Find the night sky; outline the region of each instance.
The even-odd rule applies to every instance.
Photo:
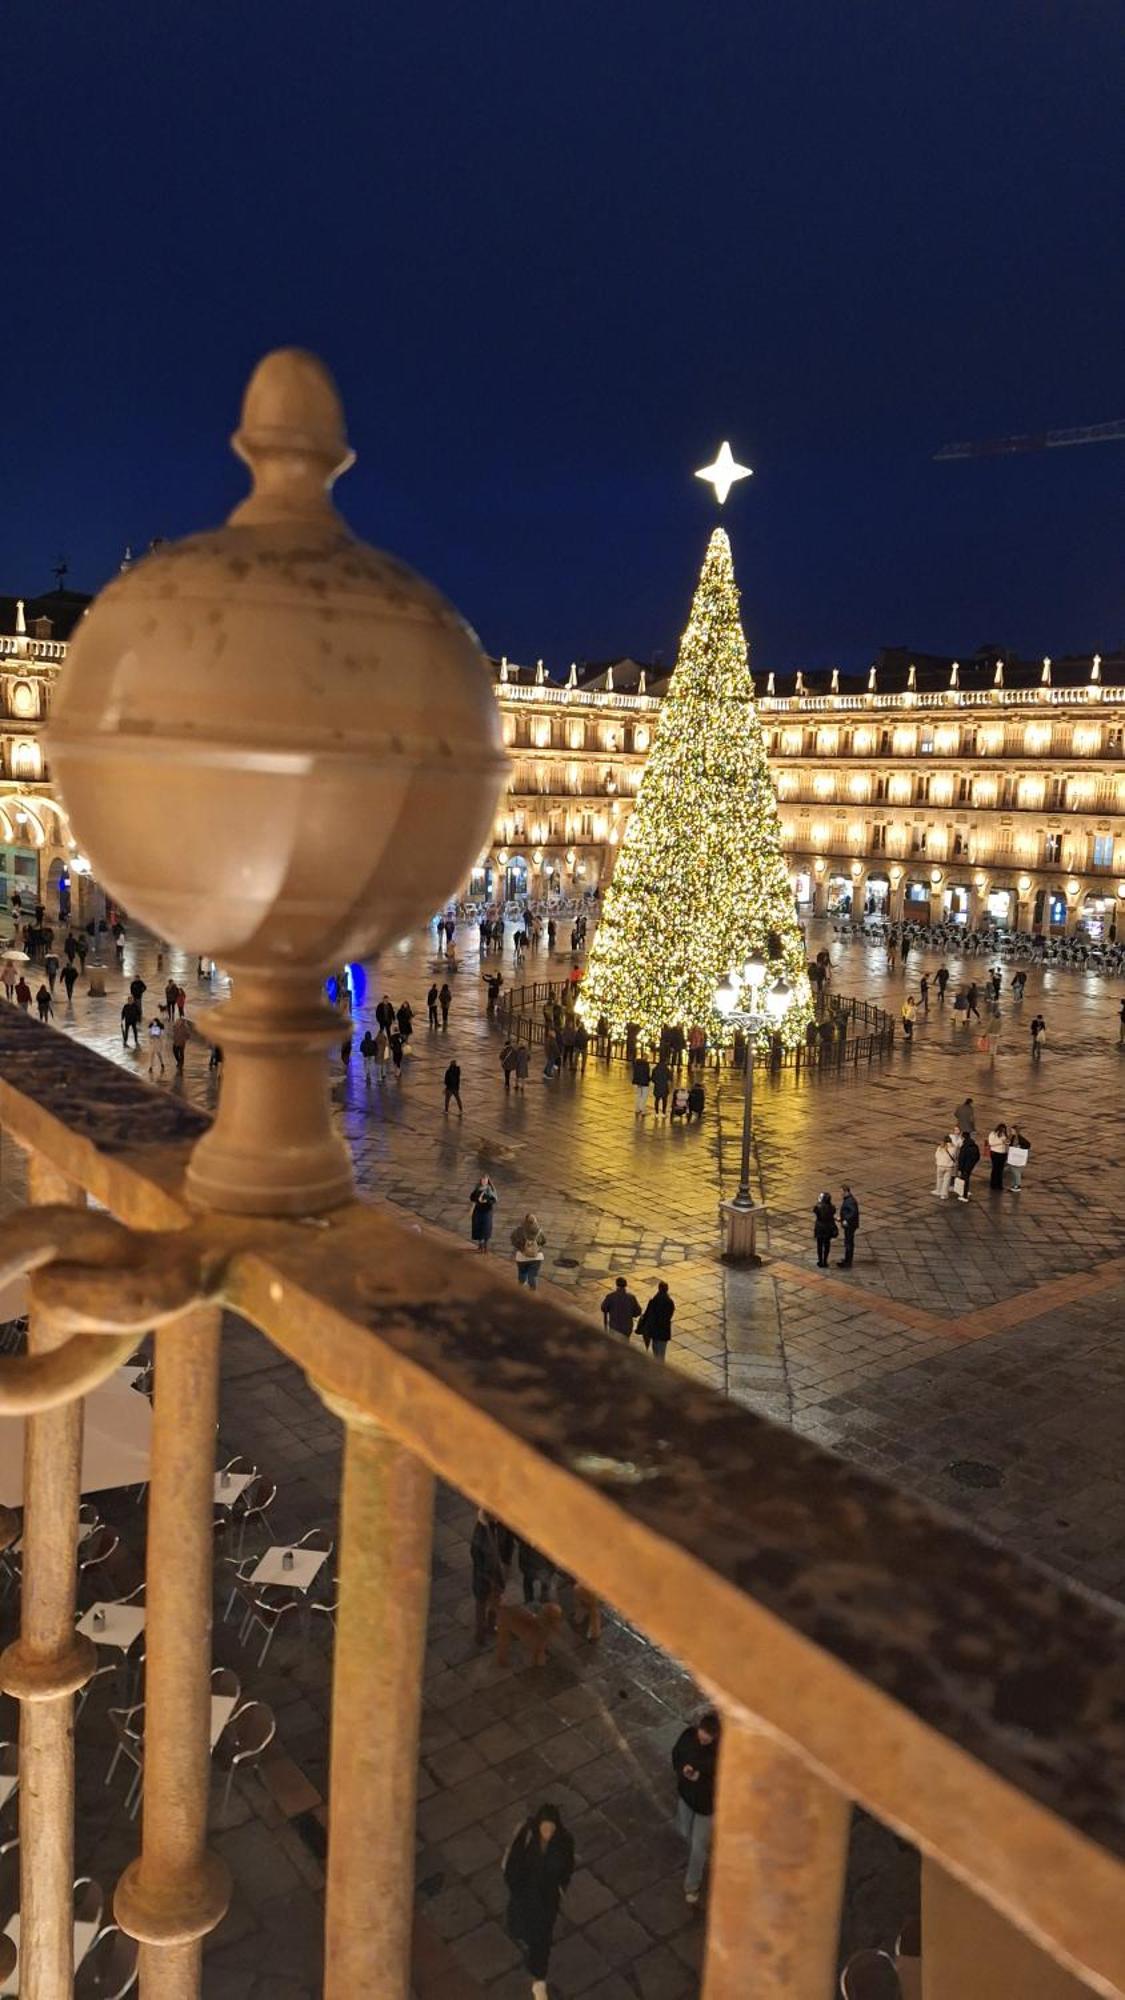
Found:
[[[727,505],[755,666],[863,666],[882,643],[967,654],[985,641],[1056,656],[1125,642],[1119,566],[1125,443],[937,465],[942,443],[1125,417],[1120,367],[1123,322],[1120,10],[1111,0],[695,0],[522,0],[522,4],[279,0],[167,5],[23,0],[4,13],[0,590],[37,594],[65,551],[71,587],[96,589],[132,546],[214,523],[241,493],[244,477],[226,449],[248,370],[268,347],[297,342],[321,353],[340,381],[359,462],[337,491],[356,531],[404,556],[449,593],[491,650],[565,671],[571,658],[673,657],[715,505],[692,475],[725,436],[755,472]]]

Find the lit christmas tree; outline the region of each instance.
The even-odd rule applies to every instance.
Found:
[[[777,1029],[786,1047],[802,1040],[813,1013],[804,943],[797,923],[770,770],[755,703],[728,535],[718,527],[711,536],[678,659],[590,952],[579,1009],[591,1029],[603,1015],[617,1036],[636,1023],[642,1044],[657,1041],[663,1026],[703,1027],[711,1043],[729,1039],[732,1032],[714,1006],[715,987],[756,952],[769,962],[771,979],[783,975],[794,995]]]

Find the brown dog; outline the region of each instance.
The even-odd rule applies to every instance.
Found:
[[[602,1607],[598,1596],[586,1586],[576,1581],[574,1587],[574,1596],[576,1609],[574,1622],[576,1629],[581,1630],[584,1626],[587,1640],[591,1642],[600,1638],[602,1630]]]
[[[512,1637],[517,1637],[522,1642],[530,1657],[531,1664],[538,1667],[545,1665],[550,1637],[561,1621],[562,1613],[559,1604],[548,1603],[537,1606],[500,1603],[497,1609],[497,1662],[501,1667],[508,1664]]]

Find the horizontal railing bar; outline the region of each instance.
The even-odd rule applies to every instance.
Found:
[[[227,1297],[321,1385],[377,1418],[439,1473],[498,1510],[677,1656],[726,1703],[756,1719],[832,1783],[913,1839],[1107,1993],[1125,1985],[1125,1934],[1116,1919],[1123,1887],[1125,1767],[1119,1724],[1125,1705],[1125,1616],[791,1432],[647,1362],[567,1308],[525,1293],[438,1232],[400,1221],[388,1207],[355,1204],[309,1225],[208,1218],[209,1248],[230,1251]],[[10,1136],[39,1148],[131,1224],[189,1220],[177,1182],[197,1114],[166,1120],[184,1109],[98,1057],[0,1006],[0,1116]]]

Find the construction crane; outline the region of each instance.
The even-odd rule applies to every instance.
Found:
[[[1125,439],[1125,419],[1095,425],[1004,437],[989,440],[950,443],[934,454],[935,461],[1006,455]]]

